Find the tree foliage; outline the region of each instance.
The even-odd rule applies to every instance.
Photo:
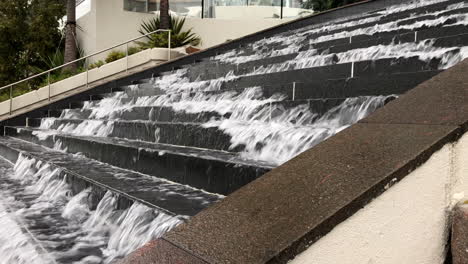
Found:
[[[44,58],[53,56],[59,48],[62,36],[60,28],[60,21],[65,14],[65,9],[64,0],[0,0],[0,86],[17,81],[34,73],[33,68],[47,68]]]
[[[319,12],[334,8],[345,5],[361,1],[363,0],[307,0],[303,2],[303,8],[308,9],[312,9],[317,12]]]

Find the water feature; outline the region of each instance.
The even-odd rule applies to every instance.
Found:
[[[463,42],[468,19],[466,1],[431,0],[390,7],[371,13],[303,27],[264,38],[209,58],[199,63],[159,74],[138,84],[121,87],[121,91],[105,94],[103,99],[86,101],[81,108],[65,109],[58,116],[30,120],[31,127],[7,127],[6,132],[12,138],[0,139],[0,148],[32,154],[20,156],[14,165],[0,159],[0,224],[0,263],[109,263],[126,255],[146,242],[158,237],[206,207],[246,184],[272,168],[280,165],[359,121],[420,82],[410,82],[415,76],[424,80],[468,57],[468,43]],[[381,67],[378,76],[353,76],[358,63]],[[387,68],[398,66],[400,61],[420,63],[423,67],[406,69],[404,63],[393,72],[385,72]],[[339,74],[339,66],[346,66],[346,74],[321,76],[329,69]],[[419,9],[413,13],[408,10],[446,3],[436,10]],[[87,185],[74,184],[75,175],[86,178]],[[455,33],[447,36],[436,32],[440,29]],[[444,37],[455,37],[460,34],[459,38],[445,41]],[[395,12],[407,12],[404,16],[396,16]],[[373,78],[377,80],[370,84],[364,81]],[[328,43],[340,39],[340,44]],[[284,81],[287,75],[295,77]]]
[[[49,165],[21,155],[14,166],[3,160],[0,161],[2,177],[0,187],[0,257],[0,263],[74,263],[109,263],[124,256],[152,239],[159,237],[168,230],[182,222],[185,218],[181,216],[173,216],[134,202],[129,208],[119,208],[118,196],[109,191],[105,192],[100,198],[102,190],[96,190],[90,187],[75,193],[68,180],[69,176]]]

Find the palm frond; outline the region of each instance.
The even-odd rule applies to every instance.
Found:
[[[199,45],[201,43],[201,39],[190,29],[186,31],[182,31],[185,23],[185,18],[180,19],[176,17],[171,16],[170,23],[171,21],[171,47],[179,47],[184,46],[189,44],[195,46]],[[138,45],[143,48],[166,47],[168,46],[167,39],[167,32],[159,32],[146,36],[147,42],[137,42]],[[160,20],[159,16],[158,16],[143,22],[142,23],[138,32],[143,35],[145,35],[160,29]]]

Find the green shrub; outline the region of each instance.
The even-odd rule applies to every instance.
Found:
[[[89,64],[89,69],[99,68],[100,67],[104,65],[105,63],[104,61],[100,60],[96,62],[90,65]]]
[[[29,86],[28,82],[23,82],[13,87],[13,97],[16,97],[26,93],[32,91],[31,87]],[[5,89],[1,91],[0,92],[0,102],[2,102],[10,99],[10,89]]]
[[[85,71],[85,69],[80,67],[76,71],[62,70],[63,71],[58,70],[57,72],[51,73],[50,78],[50,84],[52,84],[63,80],[83,72]],[[35,89],[41,88],[47,86],[49,83],[47,76],[45,76],[42,81]]]
[[[143,48],[137,47],[131,47],[129,48],[128,49],[128,55],[132,55],[137,53],[143,50],[141,49]]]
[[[124,52],[120,51],[111,51],[107,56],[105,60],[106,63],[109,63],[120,59],[125,57],[126,56]]]

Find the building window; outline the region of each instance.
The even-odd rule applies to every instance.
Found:
[[[159,10],[159,0],[148,0],[148,10],[149,12],[153,12]]]
[[[148,13],[149,12],[153,12],[158,10],[158,4],[157,0],[124,0],[124,10],[128,11],[139,12],[144,12]]]

